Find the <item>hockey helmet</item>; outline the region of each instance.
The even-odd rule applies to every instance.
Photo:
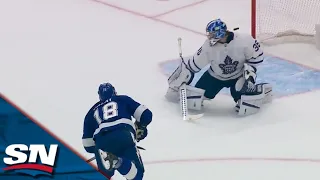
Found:
[[[227,32],[227,27],[225,23],[220,19],[216,19],[209,22],[206,27],[206,34],[209,40],[216,41],[217,41],[225,37]]]
[[[111,98],[113,96],[117,94],[115,88],[111,85],[113,84],[107,83],[102,83],[104,84],[100,84],[98,89],[99,99],[102,101],[104,101]]]

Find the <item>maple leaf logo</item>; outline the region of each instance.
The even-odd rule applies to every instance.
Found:
[[[224,61],[224,64],[219,64],[219,66],[222,70],[224,75],[225,74],[231,74],[235,72],[237,68],[237,66],[239,63],[238,61],[234,61],[228,56],[227,56]]]

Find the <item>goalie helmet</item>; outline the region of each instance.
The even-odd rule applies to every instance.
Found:
[[[111,97],[116,95],[117,94],[114,87],[109,83],[103,83],[102,85],[101,83],[98,89],[99,99],[102,101],[104,101],[111,98]]]
[[[211,41],[216,42],[225,37],[227,32],[227,27],[225,23],[220,19],[216,19],[209,22],[206,27],[206,32],[207,38]]]

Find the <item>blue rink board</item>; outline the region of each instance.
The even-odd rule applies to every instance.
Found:
[[[312,69],[293,63],[286,61],[282,59],[270,56],[267,56],[262,64],[258,66],[257,78],[257,82],[267,82],[273,84],[274,96],[278,97],[297,94],[306,92],[318,89],[320,89],[320,70],[316,70]],[[179,64],[180,63],[180,59],[165,62],[160,65],[163,73],[169,77]],[[208,66],[195,75],[194,81],[190,84],[194,85],[205,71],[210,67]],[[225,88],[220,93],[226,94],[230,94],[229,89]]]

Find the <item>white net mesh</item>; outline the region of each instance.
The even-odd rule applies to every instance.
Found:
[[[256,0],[256,20],[255,24],[256,32],[256,37],[262,41],[266,43],[274,44],[274,43],[297,42],[303,42],[314,43],[315,27],[316,24],[320,24],[320,0]]]

